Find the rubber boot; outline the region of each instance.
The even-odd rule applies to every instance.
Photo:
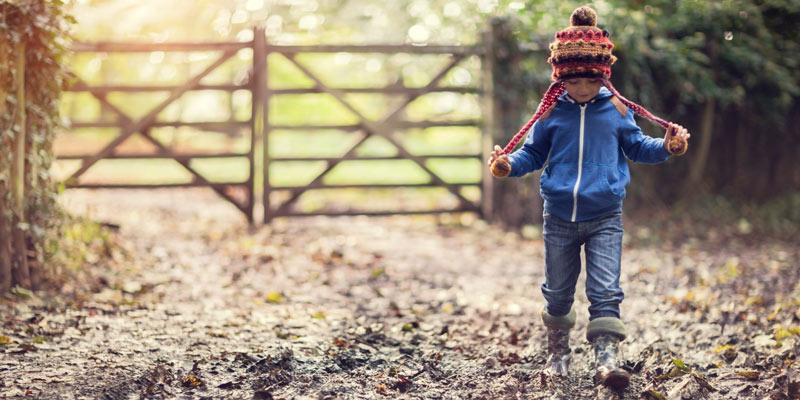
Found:
[[[548,360],[546,366],[547,371],[552,375],[557,376],[567,376],[571,357],[571,350],[569,346],[569,330],[553,328],[548,328],[547,333],[548,347],[547,345],[548,355]]]
[[[571,350],[569,346],[569,335],[570,329],[575,325],[576,316],[573,308],[567,315],[561,316],[551,316],[545,309],[541,309],[541,315],[543,322],[547,329],[547,344],[548,360],[546,365],[546,369],[548,373],[554,376],[567,376],[571,357]]]
[[[628,386],[630,379],[630,374],[626,371],[620,368],[617,360],[618,354],[618,343],[626,338],[625,327],[620,318],[610,317],[599,317],[588,322],[586,337],[593,344],[596,363],[595,383],[604,385],[615,390],[621,390]]]
[[[618,344],[620,340],[618,336],[611,334],[601,334],[594,338],[593,343],[596,365],[595,382],[616,390],[621,390],[628,386],[630,379],[630,374],[619,367],[618,358]]]

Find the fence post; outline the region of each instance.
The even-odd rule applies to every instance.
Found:
[[[270,223],[272,218],[270,197],[271,193],[271,187],[269,174],[270,170],[270,154],[269,147],[270,125],[269,115],[270,101],[269,78],[269,69],[268,62],[269,52],[265,34],[263,29],[261,35],[260,49],[255,52],[256,56],[260,63],[259,73],[261,77],[259,85],[258,94],[262,107],[261,115],[262,135],[262,157],[263,191],[262,199],[263,207],[263,223],[266,224]]]
[[[523,54],[514,35],[508,18],[491,18],[484,33],[484,45],[486,49],[483,64],[485,92],[484,107],[485,123],[484,146],[484,163],[495,143],[503,148],[524,123],[523,118],[533,111],[527,109],[527,89],[522,66]],[[525,225],[541,222],[542,203],[539,193],[539,173],[531,174],[523,179],[511,178],[498,179],[491,176],[488,166],[484,166],[484,195],[482,209],[484,217],[489,221],[499,223],[508,228],[518,229]]]
[[[251,225],[255,223],[254,209],[255,207],[255,148],[257,145],[259,137],[264,138],[263,132],[264,128],[259,120],[259,116],[264,99],[264,69],[266,40],[265,37],[265,28],[262,26],[257,26],[253,28],[253,68],[252,81],[250,82],[251,94],[251,142],[249,154],[250,165],[249,175],[248,220]]]

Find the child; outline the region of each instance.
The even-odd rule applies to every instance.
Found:
[[[575,312],[572,307],[576,283],[581,269],[580,248],[584,246],[586,262],[586,293],[590,303],[586,338],[593,344],[597,368],[596,381],[614,389],[627,387],[630,377],[617,363],[617,346],[626,336],[619,309],[623,296],[619,283],[623,230],[621,221],[622,203],[630,179],[626,158],[635,162],[653,164],[663,162],[671,155],[681,155],[687,151],[689,135],[683,127],[656,118],[645,109],[621,96],[610,83],[610,67],[615,61],[608,32],[596,27],[596,13],[590,7],[580,7],[573,12],[570,27],[557,33],[551,46],[552,83],[533,117],[504,149],[496,146],[489,159],[493,175],[519,177],[539,169],[550,159],[541,177],[540,191],[544,201],[545,282],[541,287],[546,303],[540,314],[548,333],[548,372],[566,376],[570,358],[569,331],[575,324]],[[645,136],[634,121],[633,113],[655,121],[668,130],[664,140]],[[522,148],[507,156],[526,132],[528,136]]]

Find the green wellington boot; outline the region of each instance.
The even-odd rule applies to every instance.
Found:
[[[547,345],[548,359],[546,367],[548,373],[554,376],[567,376],[571,357],[571,350],[569,346],[569,335],[570,329],[574,326],[576,316],[573,309],[566,316],[552,316],[546,310],[542,309],[541,314],[543,322],[547,329]]]
[[[603,317],[590,321],[587,330],[587,337],[593,345],[596,364],[595,383],[617,390],[621,390],[628,386],[630,379],[630,374],[620,367],[618,360],[618,345],[625,337],[624,326],[619,319],[611,317]]]
[[[548,359],[546,368],[551,375],[560,376],[567,376],[571,357],[571,350],[569,346],[569,330],[565,330],[552,328],[547,328],[548,352]]]

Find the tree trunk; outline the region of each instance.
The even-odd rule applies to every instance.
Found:
[[[11,287],[11,273],[12,269],[11,258],[11,232],[9,224],[5,214],[8,209],[5,200],[8,189],[4,183],[0,180],[0,293],[6,293]],[[9,68],[7,43],[4,41],[0,41],[0,79],[5,79],[8,75]],[[6,90],[5,82],[0,81],[0,116],[6,115],[7,108],[6,100],[8,93]],[[5,37],[5,31],[0,28],[0,36]],[[5,139],[0,138],[0,143],[5,147]],[[0,160],[3,160],[7,155],[0,155]],[[7,126],[1,126],[0,130],[6,130]]]
[[[705,168],[711,147],[713,132],[713,124],[716,111],[716,101],[713,99],[709,99],[706,103],[701,123],[700,142],[695,154],[692,165],[689,178],[686,183],[688,192],[692,192],[698,188],[702,179],[705,175]]]
[[[488,159],[489,153],[495,144],[504,146],[520,128],[523,122],[522,117],[527,105],[523,69],[521,64],[523,56],[507,19],[495,18],[490,21],[484,37],[486,52],[483,62],[485,91],[485,111],[484,162]],[[484,166],[484,184],[483,215],[488,221],[497,222],[506,227],[517,229],[525,225],[541,222],[542,203],[538,191],[539,175],[530,175],[523,179],[495,179],[489,172],[489,167]]]
[[[27,125],[25,93],[25,44],[21,42],[16,50],[16,57],[15,68],[17,104],[16,119],[15,123],[18,127],[15,137],[13,150],[14,154],[11,178],[11,188],[13,192],[14,204],[12,223],[11,229],[12,233],[12,255],[14,266],[14,280],[24,287],[31,288],[30,273],[27,259],[28,255],[25,237],[25,231],[21,229],[21,224],[25,222],[24,206],[25,202],[25,150]]]
[[[706,169],[705,169],[711,146],[714,128],[714,120],[716,109],[716,99],[709,96],[707,96],[703,115],[701,123],[701,134],[699,147],[694,153],[696,154],[691,165],[691,169],[689,177],[686,183],[687,194],[697,190],[698,186],[705,175]],[[718,44],[716,40],[710,40],[707,47],[710,68],[712,72],[712,80],[717,81],[715,65],[717,64]]]

